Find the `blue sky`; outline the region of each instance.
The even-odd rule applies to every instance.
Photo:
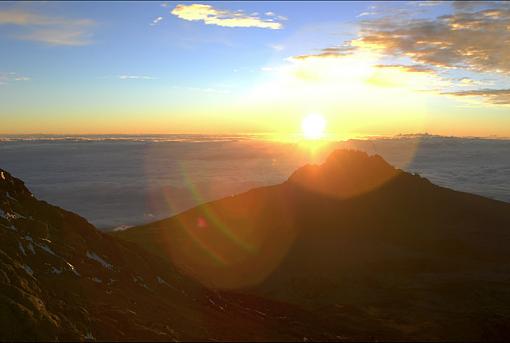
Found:
[[[390,134],[422,130],[446,134],[452,123],[457,122],[463,128],[451,134],[494,135],[510,135],[508,65],[501,57],[509,50],[503,46],[509,34],[501,29],[510,11],[506,4],[467,6],[436,2],[348,2],[290,1],[270,2],[4,2],[0,3],[0,71],[1,133],[214,132],[243,132],[294,131],[307,111],[323,111],[329,122],[329,131]],[[382,106],[382,117],[375,120],[365,103],[357,107],[353,99],[389,99],[385,94],[396,98]],[[416,109],[396,100],[415,86],[421,85],[411,93],[421,105]],[[363,78],[356,93],[336,102],[335,92],[349,92],[349,82],[357,84]],[[493,41],[501,39],[501,52],[482,40],[490,32]],[[444,34],[431,32],[427,25],[440,22],[448,31]],[[427,55],[408,43],[424,37]],[[426,41],[428,36],[445,37],[445,42]],[[454,44],[461,44],[459,57],[452,52]],[[486,19],[479,28],[458,23],[475,23]],[[466,46],[462,34],[477,40]],[[339,46],[349,46],[353,51],[343,54]],[[445,47],[446,54],[436,53],[441,46]],[[328,49],[336,49],[333,54],[323,54]],[[409,36],[402,41],[400,31]],[[484,59],[489,53],[494,62]]]

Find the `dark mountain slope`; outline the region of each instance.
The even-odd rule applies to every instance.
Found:
[[[34,198],[21,181],[0,169],[0,340],[156,340],[276,340],[329,339],[321,324],[316,322],[308,313],[292,306],[247,295],[211,291],[178,272],[169,264],[134,245],[98,231],[85,220],[77,215]]]
[[[210,287],[236,290],[289,303],[314,312],[317,319],[333,329],[341,326],[342,334],[363,339],[446,339],[463,340],[510,339],[510,204],[435,186],[424,178],[395,169],[378,156],[369,156],[361,152],[340,150],[333,153],[323,165],[302,167],[283,184],[254,190],[235,196],[208,203],[165,220],[120,232],[115,235],[136,243],[165,258],[173,265]]]

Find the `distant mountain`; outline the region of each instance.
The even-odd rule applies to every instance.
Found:
[[[19,179],[0,169],[0,341],[104,340],[159,340],[168,341],[191,340],[320,340],[335,339],[307,312],[291,305],[247,295],[209,290],[180,273],[162,259],[147,252],[133,244],[98,231],[84,219],[75,214],[36,199]]]
[[[394,168],[378,156],[371,156],[359,151],[337,150],[321,165],[308,165],[298,169],[284,184],[254,189],[242,194],[207,203],[165,220],[112,234],[160,256],[173,266],[212,289],[231,290],[290,304],[308,312],[334,336],[365,340],[510,340],[510,204],[436,186],[424,178]]]

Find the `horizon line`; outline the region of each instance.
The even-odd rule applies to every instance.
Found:
[[[197,132],[179,133],[0,133],[0,137],[12,138],[19,137],[95,137],[107,137],[136,136],[140,137],[157,136],[182,136],[186,135],[193,136],[222,136],[226,137],[239,136],[267,136],[302,137],[301,133],[252,132],[232,133],[195,133]],[[354,134],[350,136],[330,133],[320,140],[326,141],[331,140],[336,140],[345,141],[355,139],[377,139],[407,137],[431,137],[452,138],[475,139],[494,139],[509,140],[510,136],[502,136],[494,134],[485,136],[467,135],[447,135],[424,132],[416,133],[380,134],[369,134],[365,135],[359,134]]]

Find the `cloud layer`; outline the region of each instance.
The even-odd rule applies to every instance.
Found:
[[[495,78],[504,78],[510,74],[510,11],[510,4],[502,2],[491,2],[463,3],[453,2],[451,14],[427,18],[414,17],[410,11],[402,9],[402,15],[396,18],[382,13],[370,12],[375,18],[360,21],[360,28],[358,37],[339,46],[327,47],[316,53],[291,57],[295,60],[334,58],[344,58],[368,51],[381,58],[387,57],[409,61],[413,64],[378,64],[373,66],[379,69],[393,69],[408,73],[424,73],[433,74],[443,78],[445,88],[439,89],[437,93],[453,95],[460,97],[480,97],[487,102],[498,105],[510,105],[510,97],[508,89],[489,89],[457,91],[450,86],[467,87],[481,86],[484,82],[468,78],[463,78],[454,83],[454,78],[446,76],[452,71],[465,72],[480,75],[488,74]]]
[[[405,21],[396,21],[392,18],[381,18],[380,20],[364,21],[361,36],[357,44],[379,50],[390,55],[405,55],[417,62],[447,68],[462,68],[477,72],[493,72],[510,73],[510,29],[510,8],[501,7],[482,10],[474,12],[457,12],[450,15],[445,15],[432,19],[413,19]]]
[[[253,14],[249,15],[241,11],[220,10],[214,8],[210,5],[198,4],[184,5],[179,3],[170,13],[181,19],[191,21],[200,21],[210,25],[216,25],[224,27],[252,27],[270,29],[281,29],[283,25],[272,18],[263,19]],[[268,12],[270,17],[274,17],[273,12]]]

